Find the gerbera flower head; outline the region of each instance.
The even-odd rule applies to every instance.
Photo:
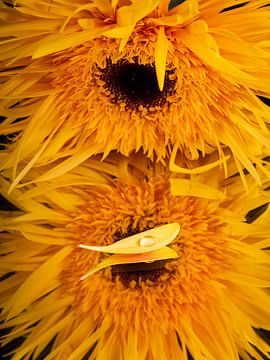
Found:
[[[101,153],[105,156],[112,150],[128,155],[141,149],[150,158],[164,159],[166,155],[170,154],[173,168],[177,152],[183,154],[192,160],[218,149],[219,156],[225,165],[224,148],[228,147],[239,168],[244,167],[259,181],[257,170],[262,164],[261,155],[269,150],[269,112],[267,107],[257,96],[269,97],[270,91],[269,73],[270,65],[269,37],[270,27],[268,0],[236,1],[187,0],[183,1],[153,0],[149,1],[134,0],[102,1],[79,0],[73,3],[67,0],[22,1],[1,1],[1,54],[0,59],[2,67],[1,114],[6,118],[1,127],[1,134],[15,134],[15,138],[8,147],[1,162],[3,168],[14,167],[14,186],[34,164],[45,164],[60,158],[64,160],[49,177],[57,176],[94,154]],[[25,163],[25,170],[16,177],[16,167],[19,162]]]
[[[36,358],[50,342],[50,352],[45,359],[117,359],[189,359],[191,354],[195,360],[213,360],[264,359],[270,348],[255,330],[259,328],[269,329],[269,298],[266,289],[269,285],[269,258],[265,250],[269,245],[268,209],[252,223],[246,215],[251,209],[260,207],[269,202],[269,194],[261,189],[251,176],[246,175],[254,191],[248,196],[244,190],[239,176],[232,176],[226,181],[220,177],[220,172],[211,169],[211,174],[186,177],[176,177],[159,165],[155,166],[137,154],[133,159],[123,158],[117,161],[110,156],[103,162],[91,159],[64,175],[47,182],[15,189],[8,198],[19,210],[13,214],[2,212],[1,228],[6,231],[1,236],[1,271],[10,275],[1,284],[2,328],[13,328],[3,341],[4,345],[19,336],[26,340],[14,351],[13,360]],[[107,256],[101,253],[80,248],[79,244],[102,246],[114,244],[121,239],[171,223],[178,223],[182,229],[169,246],[179,255],[174,260],[112,265],[97,271],[84,280],[80,280],[87,271],[96,267]],[[1,182],[2,191],[7,193],[10,173],[6,172]],[[37,167],[31,171],[30,180],[44,170]],[[270,183],[262,176],[265,188]],[[199,181],[205,176],[203,186]]]

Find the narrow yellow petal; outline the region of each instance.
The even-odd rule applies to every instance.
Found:
[[[253,258],[256,264],[257,263],[270,263],[270,257],[264,252],[254,246],[249,245],[239,241],[232,238],[228,240],[230,244],[230,247],[240,253],[242,253],[249,257]],[[268,246],[269,244],[269,239],[268,241]]]
[[[58,36],[50,41],[45,42],[45,44],[40,46],[34,53],[32,57],[34,59],[67,49],[81,44],[88,41],[92,40],[97,37],[103,35],[104,31],[110,28],[112,26],[108,25],[103,27],[85,31],[78,32],[66,35]]]
[[[242,274],[238,274],[235,272],[228,272],[222,276],[220,277],[229,280],[227,281],[232,281],[232,282],[241,284],[245,286],[256,287],[265,288],[269,288],[270,284],[270,281],[258,278],[254,276],[251,276]]]
[[[82,341],[80,345],[77,347],[76,348],[68,358],[67,360],[75,360],[83,358],[83,356],[87,350],[89,350],[95,343],[101,335],[102,331],[102,330],[100,327],[98,330],[92,333],[90,337],[86,338],[84,336],[84,341]],[[90,326],[85,324],[84,324],[84,326]]]
[[[158,18],[151,19],[151,22],[157,25],[162,26],[176,26],[184,23],[184,19],[181,15],[177,14],[174,15],[170,16],[166,16]]]
[[[167,245],[173,241],[179,233],[180,229],[180,225],[177,223],[171,223],[142,232],[123,239],[116,242],[110,245],[106,246],[100,246],[78,245],[81,247],[89,250],[108,253],[121,254],[139,254],[147,252],[151,252],[155,250],[159,249]]]
[[[239,81],[243,81],[247,82],[251,86],[257,85],[256,78],[243,71],[236,66],[231,62],[220,56],[209,46],[205,46],[210,41],[205,41],[206,38],[201,35],[194,35],[186,31],[182,30],[178,30],[178,36],[181,41],[193,52],[206,63],[221,72],[232,77],[232,76]],[[270,83],[268,87],[270,88]]]
[[[23,224],[18,226],[18,228],[25,238],[30,241],[51,245],[67,245],[69,241],[67,239],[67,234],[56,231],[51,230],[38,226],[26,224]]]
[[[110,38],[129,38],[134,28],[134,25],[130,25],[128,26],[116,27],[105,32],[104,31],[104,35]]]
[[[11,192],[22,179],[29,171],[31,168],[36,162],[40,157],[44,150],[47,146],[50,141],[50,140],[54,134],[53,132],[43,144],[36,154],[33,157],[30,161],[19,174],[14,180],[10,187],[9,192]]]
[[[74,316],[72,312],[67,315],[63,317],[60,321],[55,323],[54,325],[49,327],[38,336],[37,335],[35,341],[33,341],[28,345],[27,346],[23,345],[20,349],[20,350],[16,352],[13,358],[15,360],[21,360],[29,351],[33,349],[40,344],[42,344],[46,339],[50,340],[57,333],[62,329],[66,327],[72,320],[73,316]]]
[[[59,274],[59,267],[62,260],[72,251],[72,247],[65,247],[58,252],[31,274],[11,298],[5,309],[8,313],[7,319],[9,319],[15,316],[25,309],[29,305],[38,298],[50,291],[56,288],[59,284],[57,277],[58,272]]]
[[[233,153],[234,157],[238,159],[241,164],[246,168],[258,183],[261,184],[261,181],[259,176],[254,166],[250,160],[248,154],[249,150],[248,145],[244,143],[240,146],[239,147],[240,138],[238,142],[237,142],[236,138],[233,133],[233,129],[223,129],[220,133],[220,137],[223,141],[223,142],[229,146]],[[243,150],[244,148],[246,152]]]
[[[91,19],[85,18],[87,19],[80,19],[79,18],[78,23],[83,29],[88,30],[93,29],[97,27],[101,27],[102,26],[102,22],[96,19]]]
[[[162,91],[164,86],[165,77],[166,65],[167,55],[169,47],[169,42],[165,33],[164,27],[160,27],[158,34],[157,41],[155,47],[155,66],[157,77],[159,87],[160,91]]]
[[[189,20],[199,15],[198,0],[185,0],[185,1],[178,5],[169,11],[169,14],[179,14],[185,18],[187,20]]]
[[[46,19],[46,20],[33,21],[30,20],[12,24],[4,25],[2,24],[0,28],[0,37],[15,36],[17,37],[30,35],[34,36],[36,31],[38,34],[43,33],[50,33],[50,32],[59,30],[60,21],[50,20]]]
[[[230,158],[230,155],[226,156],[223,158],[213,162],[209,164],[198,166],[196,168],[192,169],[181,167],[175,164],[175,160],[177,152],[177,148],[175,147],[174,146],[170,159],[169,167],[171,171],[180,173],[185,174],[193,174],[191,175],[200,174],[206,172],[214,168],[214,167],[223,165],[224,167],[224,163]]]
[[[95,6],[92,2],[91,4],[85,5],[80,6],[75,9],[67,18],[62,26],[60,30],[60,34],[62,33],[70,20],[74,15],[80,12],[85,10],[88,11],[86,10],[90,10]]]
[[[132,4],[120,7],[116,12],[117,24],[121,26],[124,26],[136,24],[136,23],[150,13],[156,8],[160,1],[161,0],[150,0],[146,1],[136,0],[132,0]]]
[[[208,199],[223,200],[226,196],[223,192],[201,183],[195,181],[184,179],[172,179],[170,180],[171,186],[171,191],[172,195],[177,196],[194,196]]]
[[[76,167],[76,166],[84,161],[90,157],[90,156],[95,154],[99,152],[98,150],[98,146],[92,147],[94,148],[88,147],[80,150],[80,152],[79,152],[55,167],[44,174],[37,179],[35,180],[38,181],[47,181],[55,177],[57,177]]]

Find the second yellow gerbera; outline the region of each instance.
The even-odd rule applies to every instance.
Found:
[[[16,191],[7,198],[19,208],[17,213],[2,212],[1,227],[1,263],[0,267],[2,274],[9,273],[1,285],[2,328],[13,328],[3,341],[3,346],[17,337],[25,337],[24,343],[13,351],[13,360],[36,359],[49,342],[51,353],[42,356],[47,360],[79,360],[83,359],[108,360],[149,360],[190,359],[189,352],[195,360],[248,360],[252,359],[261,360],[268,354],[270,348],[254,329],[269,329],[270,303],[267,288],[270,284],[269,257],[265,250],[269,245],[269,209],[252,223],[245,222],[245,216],[252,209],[269,202],[269,194],[259,188],[251,177],[247,176],[252,192],[248,197],[237,175],[224,182],[219,171],[213,171],[203,178],[195,175],[192,180],[179,177],[175,178],[165,169],[155,166],[140,156],[132,159],[109,158],[104,164],[94,160],[86,162],[69,173],[45,184],[30,185]],[[104,259],[104,254],[80,248],[78,244],[95,245],[108,245],[133,234],[169,223],[178,223],[182,230],[169,246],[179,255],[176,260],[124,265],[115,265],[94,273],[82,281],[82,276]],[[2,192],[6,193],[9,186],[8,172],[1,181]],[[42,169],[37,168],[30,176],[32,180]],[[264,187],[270,186],[266,180]]]

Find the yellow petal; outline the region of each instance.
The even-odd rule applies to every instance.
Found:
[[[264,252],[257,248],[253,244],[252,246],[244,243],[237,240],[234,240],[231,236],[229,240],[230,246],[231,248],[235,250],[239,253],[241,253],[248,257],[250,257],[254,259],[255,263],[270,263],[270,257]],[[267,245],[269,246],[269,240],[270,239],[266,240]],[[248,225],[246,230],[247,233],[248,231],[248,226],[250,227],[250,225]]]
[[[79,246],[86,249],[96,251],[109,253],[120,254],[135,254],[149,252],[159,249],[167,245],[173,241],[179,233],[180,229],[180,225],[177,223],[171,223],[139,233],[118,241],[110,245],[106,246],[91,246],[80,244]]]
[[[90,158],[90,156],[99,152],[97,146],[93,147],[93,148],[89,147],[81,149],[80,152],[77,153],[68,159],[64,161],[55,167],[39,177],[36,181],[46,181],[59,176],[65,173],[74,168],[79,164],[86,160],[86,159]]]
[[[72,248],[70,247],[65,247],[58,252],[31,274],[27,279],[14,294],[11,298],[4,311],[9,311],[8,318],[10,319],[18,314],[38,298],[42,296],[46,293],[53,290],[59,285],[59,281],[57,275],[59,272],[59,267],[63,259],[71,252]]]
[[[83,29],[88,30],[92,29],[91,30],[95,28],[100,27],[102,26],[102,22],[99,20],[95,19],[91,19],[85,18],[87,19],[80,19],[79,18],[78,23]]]
[[[94,6],[94,5],[92,2],[91,4],[85,5],[80,6],[75,9],[67,18],[62,26],[60,30],[60,34],[62,33],[70,20],[74,15],[80,12],[85,10],[88,11],[86,10],[91,10]]]
[[[269,288],[270,284],[270,281],[258,278],[254,276],[251,276],[242,274],[238,274],[235,272],[227,272],[220,276],[220,277],[232,282],[241,284],[245,286],[256,287],[265,288]]]
[[[41,155],[44,151],[53,135],[53,132],[43,144],[36,154],[33,157],[30,161],[19,174],[14,180],[11,186],[10,187],[9,192],[11,192],[22,179],[29,171],[33,165],[39,159]]]
[[[171,186],[171,191],[172,195],[177,196],[194,196],[209,199],[221,200],[225,198],[226,198],[226,196],[223,192],[211,187],[201,183],[195,181],[184,179],[172,179],[170,180]]]
[[[130,25],[128,26],[116,27],[105,32],[104,31],[104,35],[110,38],[129,38],[134,28],[134,25]]]
[[[179,14],[185,18],[185,20],[189,20],[193,18],[198,15],[200,14],[198,7],[198,0],[186,0],[181,4],[179,4],[179,5],[172,8],[169,12],[169,14]]]
[[[106,30],[112,26],[105,26],[101,28],[97,28],[90,30],[78,32],[66,35],[58,36],[50,41],[48,40],[35,51],[32,57],[34,59],[67,49],[81,44],[88,41],[92,40],[97,37],[103,34],[105,30]]]
[[[156,8],[160,1],[161,0],[150,0],[146,1],[138,0],[132,0],[132,4],[120,7],[116,12],[117,24],[121,26],[126,26],[135,24],[140,20],[150,13]]]
[[[93,0],[93,6],[97,8],[100,12],[108,17],[112,15],[113,15],[113,10],[116,5],[117,4],[113,4],[118,2],[118,0],[117,1],[113,0],[112,1],[108,0]]]
[[[160,8],[162,14],[169,14],[166,16],[162,16],[158,18],[154,18],[150,21],[158,25],[171,26],[183,25],[192,19],[199,14],[198,5],[197,0],[186,0],[186,1],[178,6],[175,7],[168,12],[167,13],[168,5],[166,0],[164,3],[164,7],[163,5],[161,10]]]
[[[34,36],[36,31],[38,33],[36,34],[47,33],[59,30],[59,21],[50,20],[46,19],[47,20],[32,21],[28,20],[27,22],[25,21],[18,23],[11,24],[5,25],[2,24],[0,28],[0,36],[2,37],[13,36],[17,37],[30,35]],[[35,29],[33,35],[33,28]]]
[[[193,35],[206,34],[208,31],[208,26],[206,22],[202,20],[198,20],[190,24],[187,28]]]
[[[13,358],[15,360],[19,360],[23,359],[26,354],[40,344],[44,343],[45,341],[49,342],[55,335],[57,333],[62,329],[68,326],[74,317],[74,315],[71,311],[69,314],[62,317],[62,319],[57,322],[52,326],[48,326],[42,333],[37,336],[36,335],[36,339],[27,345],[26,346],[26,341],[15,354]]]
[[[47,244],[52,245],[68,245],[67,234],[59,231],[55,231],[51,229],[47,229],[43,227],[27,224],[22,224],[18,226],[18,228],[22,234],[27,240],[39,243]]]
[[[125,37],[127,38],[122,38],[120,42],[119,48],[119,52],[120,54],[126,45],[128,41],[129,37]]]
[[[177,14],[174,15],[170,16],[166,16],[158,18],[151,19],[151,22],[157,25],[164,26],[176,26],[184,23],[184,19],[181,15]]]
[[[223,73],[240,81],[243,80],[249,83],[253,83],[257,80],[254,77],[244,72],[227,60],[221,56],[217,56],[217,53],[210,47],[205,45],[209,44],[209,36],[205,41],[205,37],[192,34],[186,31],[180,29],[178,32],[178,36],[181,41],[194,53],[206,63],[211,66]]]
[[[223,142],[230,147],[235,158],[239,160],[254,178],[260,185],[261,183],[260,178],[254,166],[250,160],[248,154],[249,150],[248,146],[251,144],[246,144],[243,142],[240,147],[239,144],[240,140],[234,140],[237,138],[234,134],[232,129],[223,129],[220,133],[220,139],[223,139]]]
[[[157,41],[155,47],[155,66],[157,77],[159,88],[161,92],[163,90],[165,77],[166,65],[167,55],[169,47],[169,42],[165,33],[164,27],[160,27],[158,34]]]
[[[223,158],[206,165],[198,166],[196,168],[192,169],[181,167],[175,164],[175,160],[177,152],[177,147],[174,147],[170,159],[169,167],[171,171],[180,173],[185,174],[193,174],[191,175],[200,174],[206,172],[212,169],[217,166],[221,166],[221,165],[225,166],[226,161],[230,158],[230,155],[226,156]]]

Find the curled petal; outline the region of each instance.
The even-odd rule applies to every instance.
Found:
[[[116,254],[109,257],[104,260],[94,268],[82,276],[80,280],[83,280],[99,270],[103,269],[107,267],[116,265],[125,264],[139,263],[144,262],[150,262],[159,260],[163,260],[172,259],[178,257],[178,254],[172,249],[168,247],[164,247],[157,250],[142,254],[132,254],[128,255],[122,254]]]
[[[90,246],[81,244],[80,247],[90,250],[109,253],[122,254],[135,254],[149,252],[159,249],[167,245],[173,241],[179,233],[180,229],[180,225],[177,223],[171,223],[149,230],[136,234],[116,242],[110,245],[106,246]]]

